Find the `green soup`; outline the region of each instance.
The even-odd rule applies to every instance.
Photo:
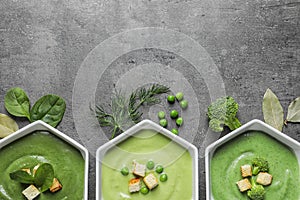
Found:
[[[188,200],[192,199],[192,190],[193,186],[192,171],[192,158],[187,150],[163,135],[150,130],[143,130],[112,148],[106,153],[102,162],[102,200],[122,200],[126,199],[135,200],[159,200]],[[134,160],[145,165],[150,159],[156,163],[164,166],[164,173],[168,174],[168,179],[165,183],[159,181],[159,185],[147,194],[145,195],[139,192],[134,193],[130,193],[128,189],[128,183],[130,179],[134,177],[131,173],[127,176],[123,176],[120,172],[120,170],[123,166],[127,166],[130,170]],[[153,172],[158,179],[159,179],[159,173]]]
[[[211,184],[213,196],[215,200],[233,200],[248,199],[246,193],[239,192],[236,182],[242,179],[240,172],[240,166],[251,163],[252,158],[259,156],[267,159],[269,164],[269,172],[273,177],[272,183],[270,186],[266,186],[265,200],[300,200],[300,192],[299,187],[300,183],[299,170],[299,164],[296,156],[290,148],[264,133],[256,131],[252,131],[238,136],[230,141],[219,147],[215,152],[211,161]]]
[[[0,200],[18,200],[27,199],[22,195],[22,191],[29,186],[10,179],[9,173],[22,168],[31,167],[41,163],[49,163],[53,166],[55,175],[59,180],[63,186],[61,190],[55,193],[48,191],[42,193],[35,199],[40,200],[60,200],[67,199],[78,200],[83,199],[84,189],[84,160],[80,152],[75,148],[55,136],[46,132],[34,132],[0,149]]]

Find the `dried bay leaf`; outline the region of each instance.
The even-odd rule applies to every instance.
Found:
[[[276,95],[268,88],[265,93],[263,98],[263,102],[262,106],[263,114],[265,122],[275,128],[280,131],[282,131],[283,126],[284,122],[284,114],[283,109]]]
[[[294,101],[293,100],[290,104],[288,108],[288,112],[287,114],[286,121],[291,122],[300,122],[300,97],[296,98]]]
[[[19,129],[17,124],[13,119],[8,116],[4,114],[0,113],[0,138],[6,137],[8,135],[18,130]]]

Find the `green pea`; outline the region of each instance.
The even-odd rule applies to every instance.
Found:
[[[146,194],[148,194],[149,190],[146,186],[142,186],[140,190],[141,193],[145,195]]]
[[[164,169],[162,165],[157,165],[155,169],[156,172],[158,173],[162,173]]]
[[[182,92],[178,92],[175,96],[178,101],[184,100],[183,99],[183,95],[184,96]]]
[[[169,122],[165,119],[161,119],[159,122],[159,124],[163,127],[167,127],[168,123]]]
[[[172,131],[171,132],[174,134],[178,135],[178,129],[174,128],[170,130]]]
[[[159,111],[158,114],[158,118],[160,119],[164,119],[165,117],[165,112],[163,111]]]
[[[173,118],[173,119],[178,117],[178,111],[176,110],[172,110],[170,113],[170,117]]]
[[[187,100],[184,100],[180,101],[180,106],[182,109],[186,109],[188,106],[188,101]]]
[[[163,182],[167,181],[168,179],[168,178],[167,174],[163,173],[165,174],[161,174],[160,177],[160,181]]]
[[[177,126],[181,126],[183,123],[183,119],[184,118],[180,117],[176,119],[176,122]]]
[[[149,160],[146,165],[149,170],[153,169],[155,165],[155,163],[151,160]]]
[[[123,167],[121,170],[121,174],[125,176],[127,176],[129,174],[129,170],[128,167]]]
[[[175,96],[173,95],[168,95],[167,100],[169,103],[173,104],[175,101]]]

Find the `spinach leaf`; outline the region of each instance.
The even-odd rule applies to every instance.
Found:
[[[33,106],[30,112],[30,121],[32,122],[37,120],[41,120],[49,124],[55,128],[62,119],[66,108],[66,104],[63,98],[60,97],[56,95],[50,94],[49,94],[40,98]]]
[[[4,114],[0,113],[0,138],[6,137],[8,135],[18,130],[18,125],[13,119],[8,116]]]
[[[44,163],[40,165],[36,171],[34,178],[34,183],[35,181],[36,186],[41,187],[41,192],[43,192],[49,189],[53,182],[54,176],[54,171],[52,165],[48,163]]]
[[[265,93],[263,98],[263,102],[262,106],[263,114],[265,122],[275,128],[280,131],[282,131],[283,126],[284,122],[284,116],[283,109],[276,95],[269,89],[267,89]]]
[[[21,183],[30,184],[34,184],[35,180],[33,176],[27,173],[26,171],[22,170],[19,170],[15,171],[9,174],[9,175],[11,179],[17,181]]]
[[[6,94],[4,100],[6,110],[11,114],[15,116],[22,117],[27,117],[29,120],[30,118],[30,111],[29,113],[30,107],[30,102],[28,97],[24,90],[18,87],[14,87],[16,88],[11,88]]]

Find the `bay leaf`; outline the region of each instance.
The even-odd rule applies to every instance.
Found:
[[[18,126],[18,125],[13,119],[8,116],[4,114],[0,113],[0,138],[3,138],[16,131],[19,129]]]
[[[276,95],[268,88],[265,93],[263,99],[262,107],[264,119],[265,122],[275,128],[280,131],[282,131],[283,126],[284,122],[284,114],[283,109]]]
[[[291,102],[288,108],[288,112],[287,114],[286,121],[291,122],[300,122],[300,97],[297,98]]]

